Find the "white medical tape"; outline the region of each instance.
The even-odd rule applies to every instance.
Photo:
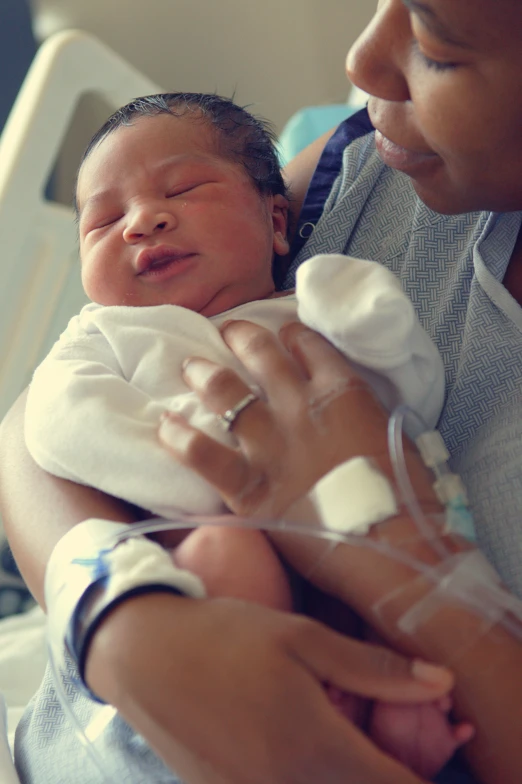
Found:
[[[308,495],[309,498],[325,528],[332,531],[361,535],[367,534],[371,526],[394,516],[398,513],[398,506],[391,483],[373,464],[369,458],[360,456],[353,458],[337,466],[317,482]]]
[[[416,578],[415,583],[433,581],[434,585],[420,600],[411,607],[395,622],[398,629],[403,633],[411,636],[432,619],[448,603],[468,609],[481,619],[480,636],[499,623],[509,613],[522,622],[522,602],[508,592],[502,585],[498,575],[481,552],[476,550],[449,555],[441,564],[429,569],[429,573]],[[413,583],[409,583],[378,602],[373,608],[375,614],[383,619],[383,609],[411,587]]]

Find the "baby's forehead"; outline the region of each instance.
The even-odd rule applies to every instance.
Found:
[[[143,181],[152,180],[175,171],[188,168],[199,169],[204,166],[215,165],[228,161],[208,124],[164,115],[140,117],[134,122],[111,131],[92,148],[80,166],[76,184],[76,200],[83,203],[99,190],[116,189],[127,175],[135,176],[139,174]]]

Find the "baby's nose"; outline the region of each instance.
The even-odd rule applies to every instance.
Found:
[[[124,230],[124,241],[129,242],[137,241],[145,236],[149,236],[157,232],[172,230],[176,225],[176,221],[173,215],[166,211],[161,211],[144,208],[139,210],[135,210],[128,218],[127,224]]]

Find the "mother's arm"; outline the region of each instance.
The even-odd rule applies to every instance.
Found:
[[[388,455],[386,426],[388,417],[343,358],[329,343],[301,325],[293,324],[283,330],[284,346],[270,333],[247,322],[230,322],[224,331],[225,340],[266,393],[268,402],[259,401],[242,412],[233,426],[241,448],[233,451],[220,444],[210,444],[205,436],[178,419],[164,420],[161,436],[178,458],[213,482],[234,512],[267,517],[280,515],[334,465],[358,455],[371,456],[392,480],[392,469]],[[320,587],[353,607],[394,646],[411,655],[419,655],[451,668],[456,676],[456,710],[460,718],[474,723],[477,737],[465,749],[476,776],[485,784],[518,784],[522,767],[522,642],[503,627],[471,612],[456,599],[443,594],[437,609],[428,606],[408,633],[398,630],[397,621],[433,591],[433,583],[419,578],[417,571],[394,557],[350,545],[339,545],[325,557],[324,543],[307,536],[294,537],[279,534],[275,541],[288,560]],[[185,379],[211,410],[221,413],[243,397],[248,388],[233,372],[197,358],[186,366]],[[395,518],[374,526],[368,537],[376,543],[387,543],[398,555],[405,554],[434,567],[445,559],[423,539],[409,514],[403,508]],[[440,511],[431,486],[433,480],[410,444],[406,456],[409,472],[419,500],[426,513]],[[448,552],[465,554],[473,549],[466,541],[439,534]]]
[[[25,445],[24,434],[24,418],[27,393],[24,392],[8,413],[0,428],[0,495],[2,519],[14,556],[31,591],[39,603],[44,606],[43,584],[46,566],[53,548],[60,538],[76,524],[90,517],[99,517],[104,519],[131,523],[138,519],[136,510],[121,501],[90,488],[57,478],[41,470],[32,459]]]
[[[307,619],[232,600],[192,600],[165,594],[149,594],[123,602],[100,626],[89,649],[86,671],[87,682],[96,693],[115,706],[133,727],[145,737],[166,763],[190,784],[241,784],[247,775],[252,784],[294,782],[312,784],[323,779],[326,770],[332,784],[423,784],[417,777],[380,752],[332,707],[321,685],[326,680],[340,688],[374,698],[402,701],[431,700],[446,693],[452,679],[446,671],[428,672],[400,656],[347,639]],[[23,395],[7,416],[0,431],[0,492],[3,516],[15,556],[35,596],[43,603],[43,582],[47,559],[60,537],[81,520],[92,516],[132,523],[136,513],[122,503],[93,490],[51,477],[35,465],[26,449],[23,436],[24,400]]]

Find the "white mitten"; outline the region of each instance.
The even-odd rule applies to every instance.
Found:
[[[297,271],[296,292],[298,303],[298,316],[303,323],[322,334],[355,364],[361,375],[369,382],[383,404],[391,411],[400,404],[406,404],[422,417],[430,429],[436,425],[442,407],[444,395],[444,368],[437,348],[418,321],[413,305],[402,289],[397,278],[382,264],[341,255],[333,254],[313,257],[302,264]]]

